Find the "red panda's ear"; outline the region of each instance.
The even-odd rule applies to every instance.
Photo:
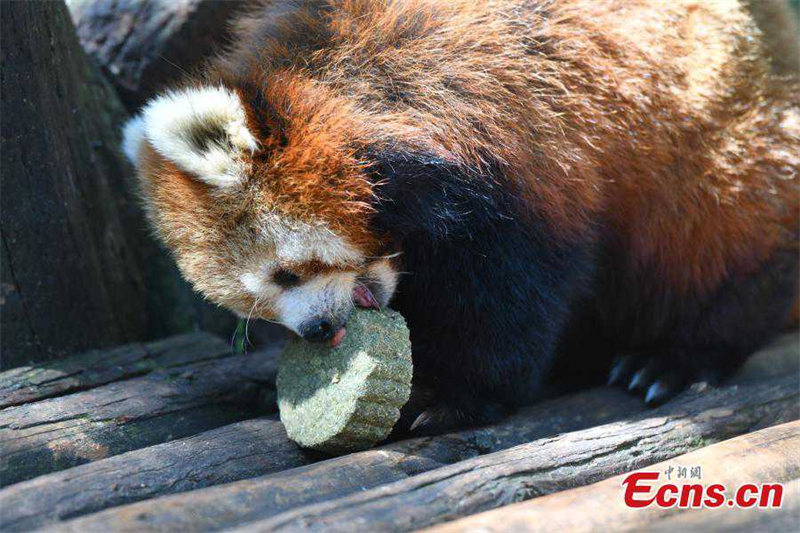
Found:
[[[136,164],[142,143],[146,142],[163,157],[207,184],[219,187],[230,187],[239,183],[244,176],[246,159],[257,149],[257,141],[247,127],[245,111],[237,93],[221,87],[201,87],[169,92],[150,101],[137,117],[130,120],[124,129],[123,149],[131,161]]]

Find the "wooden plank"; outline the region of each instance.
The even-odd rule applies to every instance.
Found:
[[[681,523],[691,523],[696,517],[691,512],[673,508],[664,509],[654,506],[638,509],[628,508],[624,503],[622,482],[629,474],[623,474],[589,486],[554,494],[528,502],[520,503],[470,517],[427,530],[432,533],[451,533],[463,531],[499,532],[503,531],[526,532],[565,531],[576,532],[649,530],[658,520],[681,515]],[[704,484],[718,483],[728,486],[727,499],[734,488],[746,483],[785,483],[800,477],[800,422],[795,421],[745,435],[654,465],[643,470],[661,472],[671,467],[700,465]],[[727,515],[728,508],[705,513],[716,521],[719,515]],[[749,520],[753,520],[753,514],[762,511],[752,510],[747,513]],[[670,522],[663,522],[662,527],[667,528]],[[711,524],[703,523],[704,528]]]
[[[164,494],[176,493],[248,478],[307,464],[312,459],[287,438],[282,425],[274,417],[247,420],[204,432],[194,436],[136,450],[19,483],[0,491],[0,531],[30,531],[49,523]]]
[[[0,408],[32,402],[146,374],[157,369],[168,368],[231,355],[231,349],[227,342],[214,335],[197,331],[146,344],[134,343],[112,349],[98,350],[39,365],[20,367],[0,373]]]
[[[679,454],[713,441],[799,417],[797,380],[784,377],[762,384],[687,393],[676,401],[623,422],[617,422],[554,436],[569,426],[588,427],[596,424],[602,411],[614,418],[616,406],[631,400],[618,390],[601,389],[541,404],[497,426],[434,438],[415,439],[259,478],[119,507],[59,524],[59,531],[215,530],[256,521],[255,529],[347,529],[359,525],[375,530],[409,530],[536,495],[585,484]],[[495,453],[484,454],[529,440],[533,442]],[[561,429],[548,425],[551,417],[562,419]],[[596,395],[593,402],[586,402],[588,394]]]
[[[156,371],[142,377],[114,383],[69,395],[6,408],[0,412],[0,483],[6,485],[135,449],[186,436],[264,413],[266,405],[274,411],[275,350],[202,362]]]

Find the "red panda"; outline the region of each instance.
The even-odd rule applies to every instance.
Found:
[[[627,386],[653,405],[664,401],[695,380],[719,380],[787,324],[797,297],[800,142],[800,95],[797,77],[772,74],[762,36],[748,11],[736,0],[357,0],[277,1],[261,2],[237,22],[232,45],[199,74],[151,101],[126,127],[124,149],[136,166],[149,219],[188,279],[210,299],[244,316],[277,321],[309,340],[339,342],[353,306],[394,307],[408,319],[414,352],[414,393],[402,423],[420,432],[488,422],[537,396],[555,371],[606,368],[609,382]]]

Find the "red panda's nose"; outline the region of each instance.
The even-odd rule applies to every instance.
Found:
[[[333,324],[326,318],[315,318],[301,325],[299,329],[300,335],[306,340],[312,342],[324,342],[329,340],[332,338],[339,328],[335,328]]]

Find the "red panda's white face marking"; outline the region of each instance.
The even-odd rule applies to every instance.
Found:
[[[324,225],[311,226],[302,222],[293,221],[271,214],[265,218],[262,235],[268,246],[252,260],[254,264],[244,270],[239,279],[244,290],[248,292],[258,307],[269,307],[277,320],[290,329],[303,336],[314,321],[326,321],[330,326],[332,335],[345,323],[356,302],[352,295],[364,287],[372,294],[380,295],[379,305],[386,305],[397,284],[387,259],[368,262],[362,254]]]
[[[304,219],[285,213],[280,205],[269,205],[278,194],[270,188],[280,176],[262,179],[267,158],[257,159],[261,144],[247,127],[246,115],[238,95],[224,88],[200,88],[168,93],[147,104],[140,115],[126,125],[123,149],[138,168],[149,217],[161,238],[172,250],[182,272],[204,295],[243,316],[277,321],[299,334],[317,340],[335,339],[355,305],[387,304],[397,285],[397,274],[388,258],[373,259],[327,222],[309,215]]]

